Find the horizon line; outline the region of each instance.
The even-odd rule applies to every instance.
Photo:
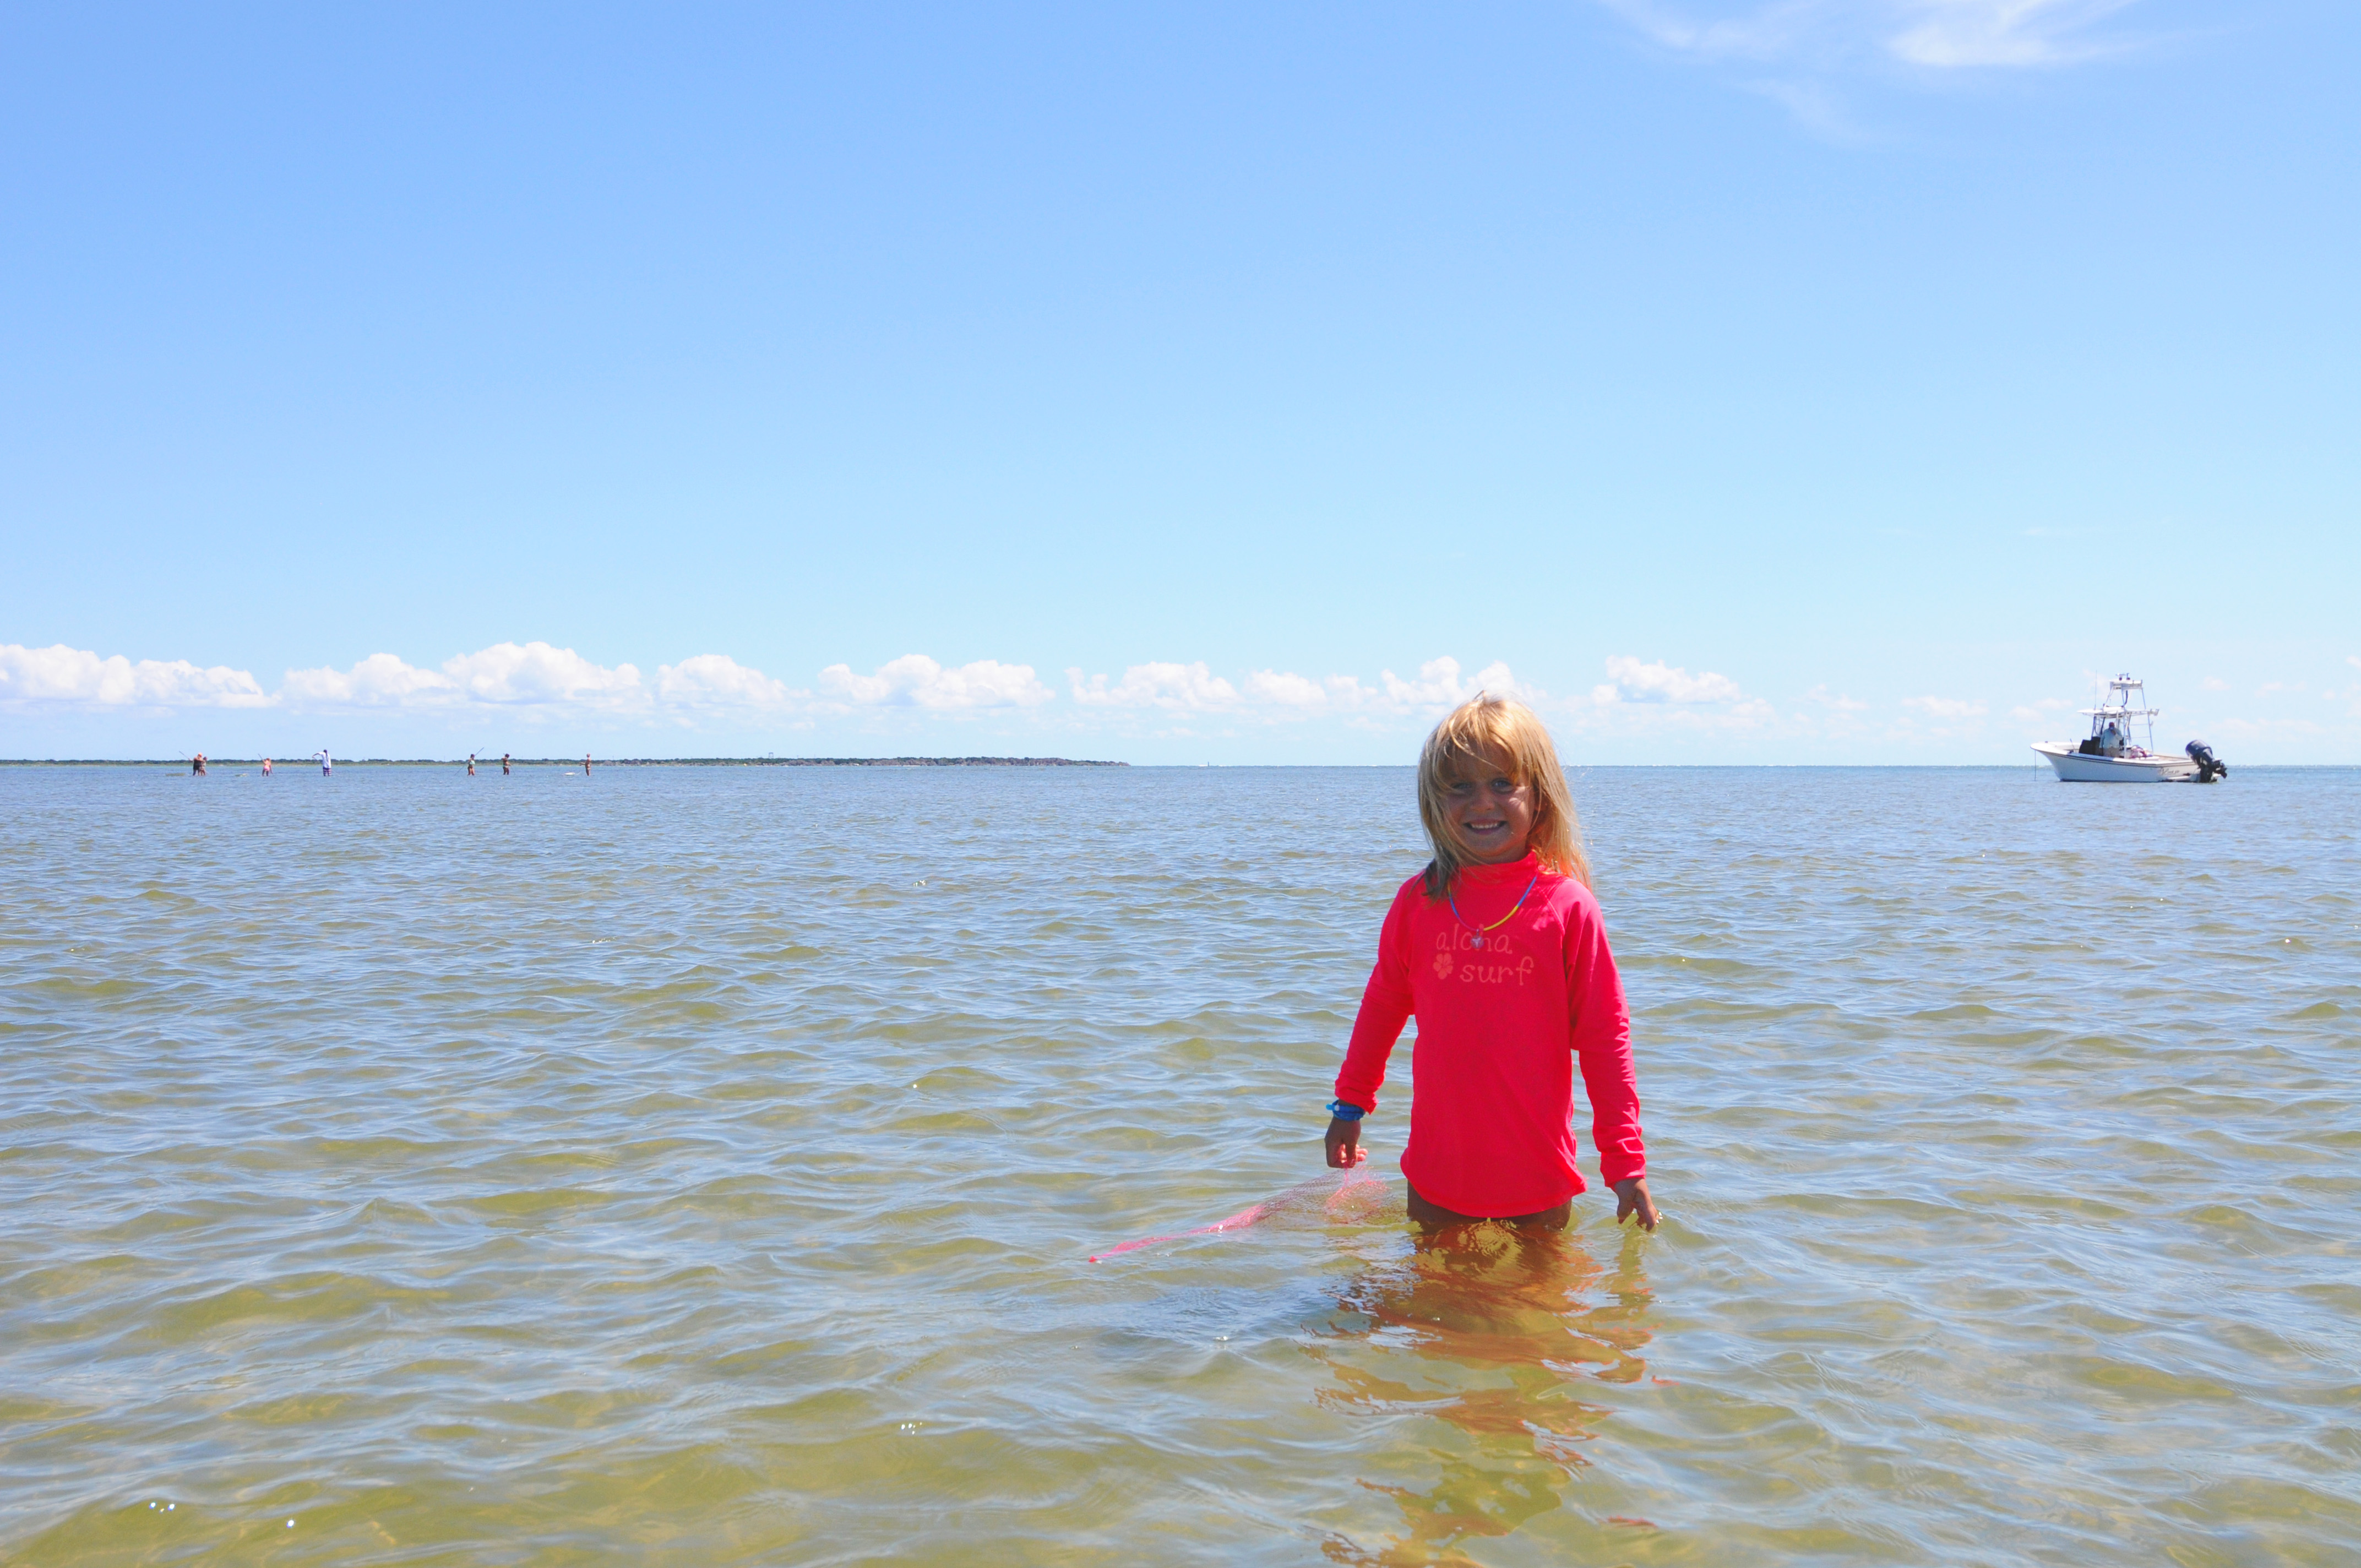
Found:
[[[1126,760],[1043,757],[620,757],[601,759],[592,755],[594,767],[728,766],[773,767],[1038,768],[1243,769],[1252,768],[1414,769],[1416,762],[1132,762]],[[1910,769],[1929,770],[2047,771],[2046,762],[1607,762],[1562,764],[1568,773],[1616,769],[1824,770]],[[192,758],[0,758],[0,767],[148,767],[188,771]],[[354,757],[335,760],[343,767],[467,767],[467,757]],[[2243,763],[2244,770],[2361,770],[2361,763]],[[511,764],[519,767],[579,766],[579,758],[511,756]],[[206,757],[214,766],[259,767],[262,758]],[[314,752],[271,759],[290,768],[302,768],[316,757]],[[477,755],[478,768],[489,768],[497,760]]]

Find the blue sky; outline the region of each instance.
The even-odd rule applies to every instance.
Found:
[[[2014,762],[2070,728],[2096,674],[2133,668],[2167,709],[2159,740],[2203,734],[2234,761],[2361,762],[2361,9],[2288,0],[1793,0],[1769,5],[1566,1],[1552,5],[816,7],[9,7],[0,40],[0,755],[339,754],[1056,752],[1154,762],[1402,762],[1441,706],[1482,683],[1527,695],[1576,762]]]

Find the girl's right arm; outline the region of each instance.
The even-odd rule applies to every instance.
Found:
[[[1354,1025],[1345,1061],[1334,1082],[1336,1102],[1373,1113],[1391,1051],[1412,1011],[1408,963],[1407,886],[1389,908],[1380,933],[1378,955]],[[1333,1116],[1323,1140],[1329,1167],[1342,1168],[1360,1163],[1367,1156],[1358,1146],[1360,1122]]]

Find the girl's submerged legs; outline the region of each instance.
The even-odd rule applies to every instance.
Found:
[[[1488,1219],[1498,1223],[1554,1230],[1565,1228],[1570,1222],[1571,1207],[1570,1200],[1549,1209],[1527,1214],[1510,1216],[1481,1216],[1460,1213],[1433,1203],[1406,1183],[1408,1213],[1411,1219],[1429,1233],[1451,1225],[1482,1223]]]

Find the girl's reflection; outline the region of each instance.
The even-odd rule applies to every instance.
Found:
[[[1318,1351],[1338,1380],[1323,1402],[1364,1416],[1426,1415],[1447,1422],[1464,1435],[1433,1444],[1441,1477],[1422,1489],[1364,1481],[1400,1507],[1404,1533],[1377,1549],[1333,1537],[1325,1548],[1331,1560],[1376,1565],[1465,1563],[1454,1545],[1468,1539],[1504,1535],[1561,1504],[1560,1487],[1586,1461],[1578,1451],[1608,1412],[1574,1396],[1581,1377],[1633,1383],[1646,1376],[1648,1293],[1635,1237],[1620,1248],[1612,1273],[1599,1265],[1577,1232],[1483,1223],[1451,1226],[1417,1237],[1408,1256],[1375,1267],[1351,1280],[1328,1331],[1341,1343]]]

